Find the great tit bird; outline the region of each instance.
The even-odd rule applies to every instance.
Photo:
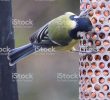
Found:
[[[53,46],[62,46],[60,47],[67,46],[73,39],[76,40],[81,39],[83,34],[79,34],[79,32],[86,32],[91,31],[93,27],[92,28],[92,24],[89,18],[87,17],[82,16],[78,16],[71,12],[66,12],[66,13],[52,20],[43,26],[31,35],[29,39],[30,41],[30,43],[21,47],[13,49],[9,51],[8,56],[10,66],[12,66],[22,59],[29,55],[29,54],[33,54],[31,53],[38,51],[41,47],[44,48],[49,48]]]

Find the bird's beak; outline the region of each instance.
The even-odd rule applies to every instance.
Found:
[[[92,7],[90,8],[85,10],[80,13],[79,17],[82,17],[87,16],[92,9]]]

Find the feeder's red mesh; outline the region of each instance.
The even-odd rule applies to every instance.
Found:
[[[92,35],[89,36],[89,33],[86,33],[82,40],[80,42],[80,50],[83,51],[87,51],[91,49],[88,49],[88,47],[92,47],[98,50],[99,52],[95,54],[88,54],[80,53],[80,86],[79,90],[80,94],[79,99],[82,100],[110,100],[110,0],[80,0],[81,5],[80,7],[81,11],[84,10],[89,9],[90,7],[94,8],[89,12],[89,15],[88,15],[94,27],[95,31]]]

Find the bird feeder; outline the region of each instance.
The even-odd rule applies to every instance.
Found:
[[[89,33],[86,33],[82,40],[80,40],[80,51],[89,51],[88,47],[94,48],[99,51],[98,52],[93,54],[94,53],[80,53],[80,80],[79,85],[80,83],[79,92],[79,99],[82,100],[110,100],[110,1],[108,0],[80,0],[81,5],[80,8],[81,11],[88,9],[91,7],[92,9],[93,10],[89,11],[88,16],[90,19],[92,23],[95,30],[89,37]]]

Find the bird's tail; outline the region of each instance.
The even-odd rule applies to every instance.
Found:
[[[8,54],[9,65],[12,66],[16,63],[30,54],[36,51],[34,46],[30,43],[21,47],[10,50]]]

